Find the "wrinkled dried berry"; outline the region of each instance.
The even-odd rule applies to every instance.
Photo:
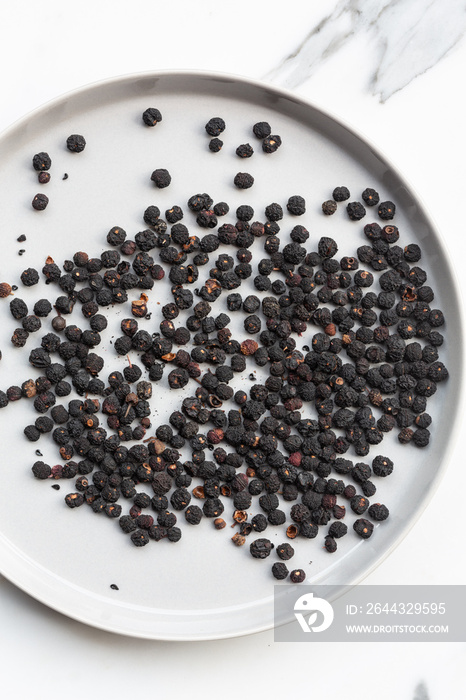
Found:
[[[234,178],[234,184],[237,188],[242,189],[247,189],[251,188],[254,183],[254,177],[248,173],[238,172]]]
[[[39,194],[36,194],[32,201],[32,206],[35,210],[40,211],[41,211],[45,210],[49,202],[49,199],[46,194],[41,193],[37,193]]]
[[[150,127],[154,127],[158,123],[162,121],[162,115],[160,111],[156,108],[149,108],[144,111],[142,115],[142,119],[145,124]]]
[[[262,559],[267,558],[270,554],[274,546],[271,541],[265,538],[260,538],[250,543],[250,551],[251,555],[255,558]]]
[[[85,148],[86,144],[86,140],[82,135],[75,134],[68,136],[66,143],[67,149],[72,152],[77,153],[82,152]]]
[[[165,188],[169,186],[171,182],[171,175],[167,169],[160,168],[153,171],[150,178],[154,183],[157,188],[161,189]]]

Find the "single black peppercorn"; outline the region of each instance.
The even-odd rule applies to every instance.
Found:
[[[36,171],[46,171],[50,169],[51,165],[51,158],[47,152],[41,152],[34,155],[32,161],[33,166]]]
[[[295,552],[293,547],[289,543],[284,543],[277,546],[276,551],[279,558],[285,561],[289,560],[293,557]]]
[[[289,576],[292,583],[301,583],[306,579],[306,575],[303,569],[296,569],[291,571]]]
[[[220,135],[224,131],[226,127],[225,121],[219,117],[214,117],[209,120],[205,126],[205,130],[209,136],[216,137]]]
[[[290,214],[297,216],[299,216],[305,213],[306,209],[305,201],[303,197],[299,195],[294,195],[289,198],[287,204],[287,209]]]
[[[271,127],[268,122],[262,121],[264,122],[258,122],[254,125],[252,129],[255,136],[259,139],[263,139],[267,137],[271,134]]]
[[[380,199],[379,195],[377,191],[371,188],[366,188],[362,193],[362,198],[367,206],[374,206],[378,204]]]
[[[254,152],[254,151],[250,144],[246,143],[247,144],[242,144],[236,148],[236,155],[242,158],[248,158],[252,156]]]
[[[86,145],[86,141],[82,135],[75,134],[68,136],[66,143],[67,149],[72,152],[76,153],[80,153],[84,150]]]
[[[362,518],[356,520],[353,524],[353,528],[360,537],[364,539],[368,539],[373,533],[374,525],[366,519]]]
[[[263,139],[262,146],[263,151],[268,154],[276,152],[281,145],[282,145],[282,141],[280,135],[268,135]]]
[[[214,137],[216,138],[212,138],[209,142],[209,149],[211,152],[216,153],[220,151],[223,146],[223,142],[221,139]]]
[[[349,189],[343,186],[339,186],[341,187],[336,187],[333,191],[332,196],[334,201],[339,202],[349,199],[350,195]]]
[[[132,542],[135,546],[140,547],[145,546],[149,541],[149,536],[147,532],[141,529],[137,529],[131,533],[130,537]]]
[[[329,535],[325,537],[324,546],[327,552],[332,553],[334,553],[337,549],[337,543],[333,537]]]
[[[255,558],[263,559],[268,557],[274,547],[271,541],[265,538],[260,538],[250,543],[250,551],[251,555]]]
[[[389,510],[385,505],[378,503],[371,505],[368,511],[369,516],[376,521],[382,521],[387,519],[389,515]]]
[[[366,215],[366,211],[363,205],[359,202],[352,202],[347,204],[346,210],[349,217],[352,221],[358,221],[362,219]]]
[[[167,169],[160,168],[153,171],[150,178],[154,183],[157,188],[161,189],[165,188],[169,186],[171,182],[171,175]]]
[[[237,188],[242,189],[247,189],[251,188],[254,183],[254,178],[251,174],[247,173],[238,172],[234,178],[234,184]]]
[[[287,578],[289,571],[286,565],[282,562],[275,562],[272,567],[272,573],[275,579],[279,580],[283,580]]]
[[[46,194],[41,193],[37,193],[39,194],[36,194],[32,201],[32,206],[35,210],[40,211],[41,211],[45,210],[49,202],[49,199]]]
[[[378,213],[379,217],[383,220],[390,220],[394,218],[396,209],[395,204],[388,200],[387,201],[381,202],[378,207]]]
[[[142,115],[142,119],[145,124],[150,127],[154,127],[158,123],[162,121],[162,115],[160,111],[156,108],[149,108],[144,111]]]

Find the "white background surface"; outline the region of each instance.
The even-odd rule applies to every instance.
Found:
[[[167,644],[123,638],[100,632],[65,618],[29,598],[0,577],[0,676],[4,691],[34,698],[81,698],[84,693],[92,697],[107,693],[119,699],[134,693],[178,694],[187,691],[193,699],[212,693],[227,700],[243,693],[278,696],[299,691],[327,700],[340,691],[350,700],[371,696],[383,700],[460,700],[466,693],[461,673],[466,645],[432,644],[274,645],[272,632],[228,641],[188,644]],[[131,3],[83,0],[78,7],[53,0],[43,4],[26,0],[16,6],[1,5],[2,41],[0,45],[0,129],[51,98],[84,84],[115,75],[149,70],[185,68],[224,71],[261,79],[299,45],[308,31],[331,10],[325,2],[312,9],[304,2],[235,2],[234,6],[205,1],[169,3],[135,1]],[[465,109],[462,99],[466,45],[463,39],[430,69],[381,104],[370,85],[383,37],[361,30],[337,52],[319,63],[312,76],[295,89],[303,96],[357,128],[387,154],[423,198],[452,254],[459,278],[466,249],[462,218],[466,148],[463,129]],[[428,508],[400,547],[365,582],[374,584],[465,583],[463,520],[460,512],[463,475],[462,429],[445,478]],[[419,49],[428,57],[431,48],[428,41]],[[451,506],[452,493],[458,498],[458,506]],[[403,18],[409,27],[410,12]],[[423,697],[419,683],[428,691]]]

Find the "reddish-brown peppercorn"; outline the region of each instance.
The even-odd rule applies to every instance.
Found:
[[[332,509],[336,504],[336,495],[332,494],[324,494],[322,498],[322,506],[325,508]]]
[[[246,538],[242,535],[240,533],[236,533],[231,539],[236,546],[241,546],[245,544],[246,540]]]
[[[224,436],[224,432],[221,428],[216,428],[207,432],[207,440],[212,444],[218,444],[222,441]]]
[[[251,339],[247,339],[241,343],[240,349],[242,354],[248,356],[254,355],[258,348],[259,347],[257,342]]]

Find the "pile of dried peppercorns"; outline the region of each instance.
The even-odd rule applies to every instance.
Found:
[[[0,407],[24,397],[32,400],[39,417],[23,431],[32,443],[48,433],[57,446],[62,462],[54,466],[36,460],[31,470],[37,479],[74,479],[75,490],[64,497],[69,508],[85,505],[116,520],[137,547],[164,539],[175,542],[181,538],[180,514],[189,526],[210,518],[218,530],[226,526],[222,516],[227,499],[232,502],[237,533],[231,538],[238,547],[250,541],[249,551],[254,558],[266,559],[274,549],[280,560],[272,565],[273,577],[299,583],[307,577],[303,569],[287,570],[295,551],[288,541],[276,547],[260,533],[279,526],[288,540],[316,537],[324,529],[323,547],[335,553],[338,539],[347,534],[347,507],[358,517],[351,524],[359,537],[369,539],[376,523],[388,518],[388,508],[374,499],[377,479],[391,475],[394,465],[388,456],[368,457],[371,446],[378,446],[389,431],[398,430],[398,441],[425,448],[430,438],[427,400],[449,373],[439,358],[443,312],[431,306],[435,296],[419,263],[422,252],[417,244],[400,245],[393,202],[380,202],[378,193],[368,187],[361,196],[367,206],[378,205],[379,222],[363,226],[364,242],[351,257],[338,258],[337,241],[323,236],[314,251],[308,244],[309,230],[296,224],[287,237],[280,229],[284,208],[276,201],[265,207],[263,220],[255,220],[251,205],[239,206],[230,221],[218,222],[230,213],[227,202],[215,202],[206,192],[187,198],[187,224],[182,201],[162,214],[157,206],[149,206],[142,215],[147,228],[129,239],[124,229],[115,225],[107,234],[108,249],[96,258],[79,251],[61,267],[48,257],[41,271],[54,293],[52,301],[39,298],[32,309],[16,295],[10,303],[11,314],[19,323],[10,341],[22,348],[53,311],[52,328],[30,352],[29,361],[41,375],[0,392]],[[152,385],[165,375],[172,391],[191,384],[196,390],[150,435]],[[113,347],[117,354],[129,357],[123,372],[105,370],[103,357],[96,352],[107,324],[107,313],[116,305],[129,308]],[[166,275],[171,283],[172,301],[161,308],[162,319],[151,318],[155,333],[140,327],[138,319],[148,319],[150,291]],[[282,142],[266,121],[252,127],[265,153],[274,153]],[[265,381],[234,391],[234,379],[254,365],[268,374]],[[218,116],[206,123],[210,151],[219,152],[226,123]],[[325,214],[333,214],[338,203],[351,198],[347,187],[337,187],[322,207]],[[304,197],[295,195],[284,205],[290,214],[301,217],[306,209]],[[244,337],[232,337],[230,314],[244,314]],[[158,189],[170,186],[171,173],[159,168],[150,177]],[[142,121],[151,128],[163,121],[159,109],[146,109]],[[32,161],[41,176],[50,166],[51,158],[42,151]],[[21,274],[22,285],[37,285],[41,274],[30,267]],[[360,202],[347,204],[349,219],[358,220],[367,212]],[[235,186],[249,189],[255,180],[245,172],[234,176]],[[263,240],[264,258],[253,260],[251,248],[258,238]],[[238,288],[250,277],[258,294],[241,295]],[[255,153],[249,143],[236,148],[236,156],[247,159]],[[68,147],[79,153],[85,146],[84,138],[73,136]],[[0,296],[8,297],[12,287],[0,284]],[[296,339],[305,336],[310,344],[298,349]],[[70,323],[80,309],[80,322]],[[207,275],[201,269],[211,263]]]

